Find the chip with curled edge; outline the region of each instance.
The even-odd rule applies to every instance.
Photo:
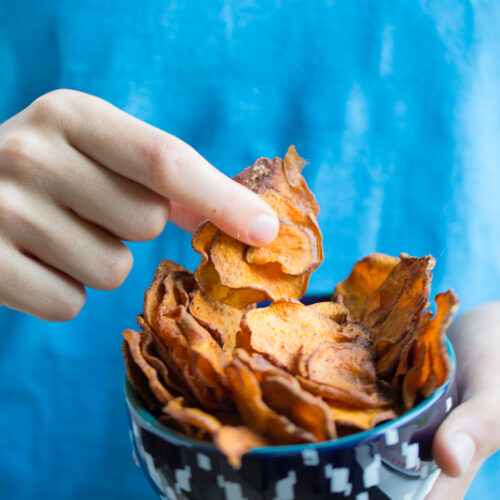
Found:
[[[297,301],[285,300],[279,300],[264,308],[258,308],[247,312],[242,318],[241,329],[238,340],[238,345],[247,346],[253,351],[263,354],[275,364],[288,370],[293,373],[297,373],[298,367],[299,353],[307,357],[322,343],[326,341],[340,341],[348,339],[336,322]]]
[[[246,245],[221,232],[211,222],[205,222],[197,229],[192,241],[193,249],[202,255],[201,263],[195,272],[196,279],[201,289],[213,299],[240,308],[266,299],[275,300],[282,298],[300,298],[305,294],[311,272],[319,266],[323,259],[322,238],[316,219],[318,206],[301,173],[304,164],[292,146],[283,160],[276,158],[272,160],[261,158],[234,179],[261,196],[275,211],[280,221],[280,230],[275,241],[266,246],[257,248]]]

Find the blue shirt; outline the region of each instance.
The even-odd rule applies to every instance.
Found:
[[[232,176],[261,156],[282,156],[291,142],[309,162],[304,173],[321,206],[319,221],[324,235],[325,262],[311,280],[310,291],[329,293],[357,259],[371,252],[433,254],[437,259],[433,293],[453,287],[461,299],[463,311],[499,296],[500,268],[500,198],[497,193],[500,185],[500,66],[498,57],[500,6],[492,1],[479,4],[454,1],[438,5],[422,2],[344,2],[321,0],[307,3],[289,0],[218,1],[150,0],[74,1],[0,0],[0,122],[20,111],[41,94],[63,86],[102,97],[127,112],[184,139],[221,170]],[[124,372],[120,349],[122,329],[135,325],[135,314],[141,311],[142,295],[162,257],[195,268],[200,258],[190,250],[189,236],[170,226],[153,242],[130,245],[136,261],[124,286],[113,292],[88,291],[87,303],[77,319],[65,324],[46,323],[0,307],[0,399],[0,497],[12,499],[154,498],[144,478],[131,459],[122,389]],[[469,498],[493,498],[498,484],[499,454],[489,460],[473,484]]]

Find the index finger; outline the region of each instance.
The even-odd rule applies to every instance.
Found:
[[[251,245],[260,245],[268,243],[277,235],[279,224],[275,213],[259,196],[221,173],[185,142],[122,111],[102,99],[75,91],[61,91],[58,98],[65,103],[65,111],[62,115],[61,122],[68,141],[74,147],[109,169],[141,184],[161,195],[177,202],[204,216],[228,234]]]

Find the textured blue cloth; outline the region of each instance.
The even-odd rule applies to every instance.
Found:
[[[462,311],[499,296],[500,268],[500,167],[500,33],[500,8],[497,2],[366,2],[262,0],[221,1],[153,0],[75,1],[0,0],[0,122],[22,109],[42,93],[63,86],[102,97],[130,113],[184,139],[226,174],[233,175],[260,156],[282,156],[291,142],[310,163],[304,172],[321,205],[320,224],[324,234],[325,262],[311,279],[312,292],[331,292],[334,283],[345,276],[356,259],[375,250],[389,253],[432,254],[437,258],[433,292],[454,288],[462,300]],[[87,304],[76,320],[66,324],[49,324],[0,307],[0,497],[8,499],[152,499],[148,484],[132,461],[127,433],[122,388],[121,329],[134,325],[135,314],[141,310],[142,295],[162,257],[195,267],[199,259],[190,249],[188,236],[169,226],[163,235],[151,243],[131,244],[136,263],[124,286],[111,293],[89,291]],[[487,462],[473,485],[468,498],[494,499],[498,490],[500,461],[498,454]]]

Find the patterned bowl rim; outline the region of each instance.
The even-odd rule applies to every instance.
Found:
[[[451,342],[446,338],[446,345],[450,360],[451,367],[449,379],[438,388],[431,395],[409,411],[397,418],[371,429],[333,440],[307,444],[271,446],[254,448],[247,454],[252,456],[271,455],[294,455],[299,454],[306,450],[338,450],[355,446],[365,442],[374,440],[382,436],[389,430],[398,429],[405,426],[425,413],[443,398],[455,376],[456,370],[456,357]],[[194,448],[208,452],[220,453],[213,444],[187,437],[163,425],[150,413],[144,407],[138,395],[125,377],[125,385],[124,389],[126,401],[129,411],[138,423],[142,427],[171,443],[189,448]]]

